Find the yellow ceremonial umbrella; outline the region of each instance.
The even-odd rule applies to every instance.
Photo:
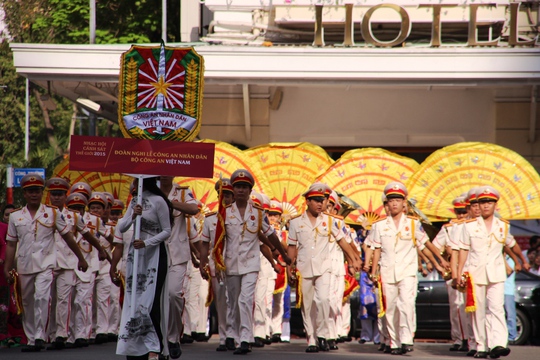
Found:
[[[94,192],[108,192],[112,194],[115,199],[119,199],[127,204],[128,198],[130,197],[129,190],[133,177],[124,174],[116,173],[108,173],[85,171],[73,171],[69,170],[69,157],[66,157],[60,164],[55,167],[52,177],[60,177],[66,179],[72,184],[79,182],[85,182],[89,184]],[[48,193],[46,190],[44,197],[48,198]]]
[[[271,198],[273,194],[268,181],[261,171],[260,164],[250,158],[243,152],[239,149],[227,143],[205,139],[200,142],[215,144],[214,171],[213,178],[176,177],[174,181],[183,186],[188,186],[191,190],[196,198],[204,204],[211,211],[217,211],[218,199],[215,189],[215,184],[220,177],[229,178],[235,170],[243,168],[249,171],[253,176],[255,181],[254,190],[258,192],[262,192]]]
[[[295,215],[302,210],[304,200],[301,194],[306,191],[315,180],[316,176],[326,169],[334,162],[329,156],[324,149],[316,145],[305,142],[298,143],[271,143],[248,149],[244,151],[251,159],[260,163],[262,172],[268,180],[275,199],[282,203],[283,211],[283,217],[287,219]]]
[[[501,217],[508,219],[540,219],[540,178],[538,174],[528,161],[512,150],[494,144],[478,142],[464,142],[445,147],[436,151],[423,162],[420,167],[407,183],[410,198],[415,201],[418,208],[428,215],[450,218],[454,217],[452,203],[453,199],[463,193],[468,192],[471,188],[483,185],[490,185],[499,191],[501,196],[497,206],[497,211]]]
[[[406,183],[419,166],[415,160],[378,148],[364,148],[347,151],[331,166],[321,175],[316,179],[328,185],[339,194],[343,194],[355,202],[363,208],[352,212],[347,216],[354,222],[364,224],[368,227],[382,215],[385,215],[382,200],[384,187],[389,183],[395,181]]]

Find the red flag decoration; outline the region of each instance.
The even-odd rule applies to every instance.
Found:
[[[212,253],[213,254],[216,270],[223,271],[226,269],[224,261],[225,234],[225,228],[226,208],[223,202],[223,194],[221,181],[220,180],[219,193],[217,218],[218,220],[216,226],[214,246]]]
[[[346,263],[345,265],[346,269],[344,270],[346,271],[344,280],[345,284],[343,298],[342,303],[346,303],[349,298],[354,291],[358,290],[360,286],[359,286],[358,282],[355,277],[351,276],[348,272],[348,267]]]
[[[301,283],[302,285],[302,280],[300,272],[298,270],[294,269],[293,271],[296,275],[296,308],[299,309],[301,308],[303,300],[302,288]]]
[[[208,291],[205,303],[205,306],[208,307],[210,306],[214,299],[214,294],[213,290],[212,281],[210,278],[208,281],[209,284]]]
[[[475,293],[473,280],[471,275],[467,272],[466,271],[463,275],[466,279],[466,306],[465,310],[467,313],[474,312],[475,312],[477,307],[476,306],[477,302],[476,301],[476,295]]]
[[[279,264],[278,264],[280,271],[277,275],[277,276],[274,289],[273,294],[278,294],[284,292],[287,287],[287,272],[285,267],[283,267]],[[281,255],[280,258],[281,260]]]

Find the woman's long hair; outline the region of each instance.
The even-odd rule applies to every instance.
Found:
[[[157,185],[157,177],[151,177],[147,178],[143,178],[143,189],[163,198],[167,205],[169,209],[169,215],[171,229],[174,225],[174,221],[173,210],[172,204],[168,198],[163,192]]]

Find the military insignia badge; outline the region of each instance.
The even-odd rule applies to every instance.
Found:
[[[198,135],[201,123],[202,95],[204,62],[202,57],[192,48],[181,48],[167,47],[162,43],[159,47],[132,46],[130,50],[122,54],[121,61],[121,72],[119,82],[119,124],[124,136],[129,138],[158,140],[191,141]]]

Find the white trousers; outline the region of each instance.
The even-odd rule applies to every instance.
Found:
[[[217,314],[218,320],[218,325],[219,343],[224,345],[227,335],[226,331],[227,329],[227,312],[226,287],[223,281],[220,282],[215,276],[211,278],[214,297],[214,302]]]
[[[94,286],[95,286],[94,293],[93,315],[92,319],[93,323],[92,330],[92,339],[97,334],[107,334],[109,328],[110,300],[110,292],[113,285],[109,273],[98,274],[96,276]]]
[[[508,340],[508,331],[505,317],[504,302],[504,282],[490,283],[487,285],[480,285],[474,284],[474,289],[476,297],[476,310],[472,316],[473,329],[477,345],[477,351],[486,351],[497,346],[501,346],[506,347]]]
[[[187,268],[188,263],[182,263],[184,264],[170,265],[168,269],[168,282],[169,304],[168,340],[170,343],[178,343],[183,334],[184,328],[182,317],[184,312],[185,302],[184,292]]]
[[[199,269],[195,268],[190,261],[187,270],[187,276],[188,280],[184,287],[185,291],[185,304],[184,331],[188,334],[193,332],[200,333],[206,333],[206,324],[208,316],[208,308],[205,306],[206,298],[208,291],[208,282],[202,279]]]
[[[51,292],[51,287],[53,279],[53,269],[47,269],[41,272],[32,274],[20,274],[19,277],[21,288],[21,293],[23,309],[24,313],[22,319],[23,328],[28,340],[28,345],[34,345],[36,339],[47,340],[46,327],[49,315],[49,303]]]
[[[96,273],[93,273],[90,282],[82,282],[77,276],[71,309],[68,342],[72,343],[77,339],[89,339],[92,329],[92,312],[94,284]]]
[[[282,334],[282,329],[284,310],[284,300],[283,298],[284,292],[279,292],[281,293],[273,294],[272,307],[272,319],[270,329],[271,334]]]
[[[257,337],[264,338],[268,335],[270,335],[270,331],[272,318],[272,308],[273,292],[275,285],[275,279],[264,277],[258,277],[255,293],[254,320],[254,336]]]
[[[76,277],[75,271],[71,269],[57,269],[53,271],[54,276],[51,291],[51,307],[48,325],[48,335],[52,342],[57,337],[67,338],[69,323],[69,315],[71,310],[72,294],[75,287]]]
[[[253,313],[255,289],[259,272],[252,272],[242,275],[226,275],[227,281],[226,283],[228,300],[227,304],[228,314],[228,319],[232,320],[232,333],[235,334],[235,340],[237,343],[244,342],[254,342],[253,329]]]
[[[413,334],[416,328],[415,322],[416,318],[415,313],[415,306],[417,291],[417,285],[418,281],[416,276],[409,276],[398,282],[393,284],[383,283],[387,307],[386,311],[387,327],[390,340],[390,344],[391,348],[399,348],[403,344],[413,344]]]
[[[380,340],[380,342],[389,345],[390,338],[389,338],[387,326],[386,315],[377,318],[377,324]],[[378,312],[380,312],[382,305],[380,302],[379,297],[379,291],[377,287],[375,290],[375,296],[377,304],[377,308]]]
[[[342,305],[341,315],[339,319],[340,326],[338,329],[338,336],[347,336],[350,330],[351,316],[351,308],[350,299],[346,299],[348,300]]]
[[[113,284],[112,284],[110,288],[110,292],[109,315],[109,325],[107,333],[112,334],[118,334],[118,330],[120,322],[121,313],[120,298],[120,288]]]
[[[320,276],[308,278],[301,278],[302,284],[302,314],[307,341],[309,346],[316,345],[316,341],[317,337],[328,339],[330,335],[329,324],[328,319],[330,319],[330,285],[332,274],[326,272]]]
[[[461,345],[463,340],[467,339],[466,333],[467,317],[465,312],[464,301],[464,294],[455,289],[451,287],[452,280],[448,280],[446,283],[448,293],[450,313],[451,331],[451,338],[454,344]]]

